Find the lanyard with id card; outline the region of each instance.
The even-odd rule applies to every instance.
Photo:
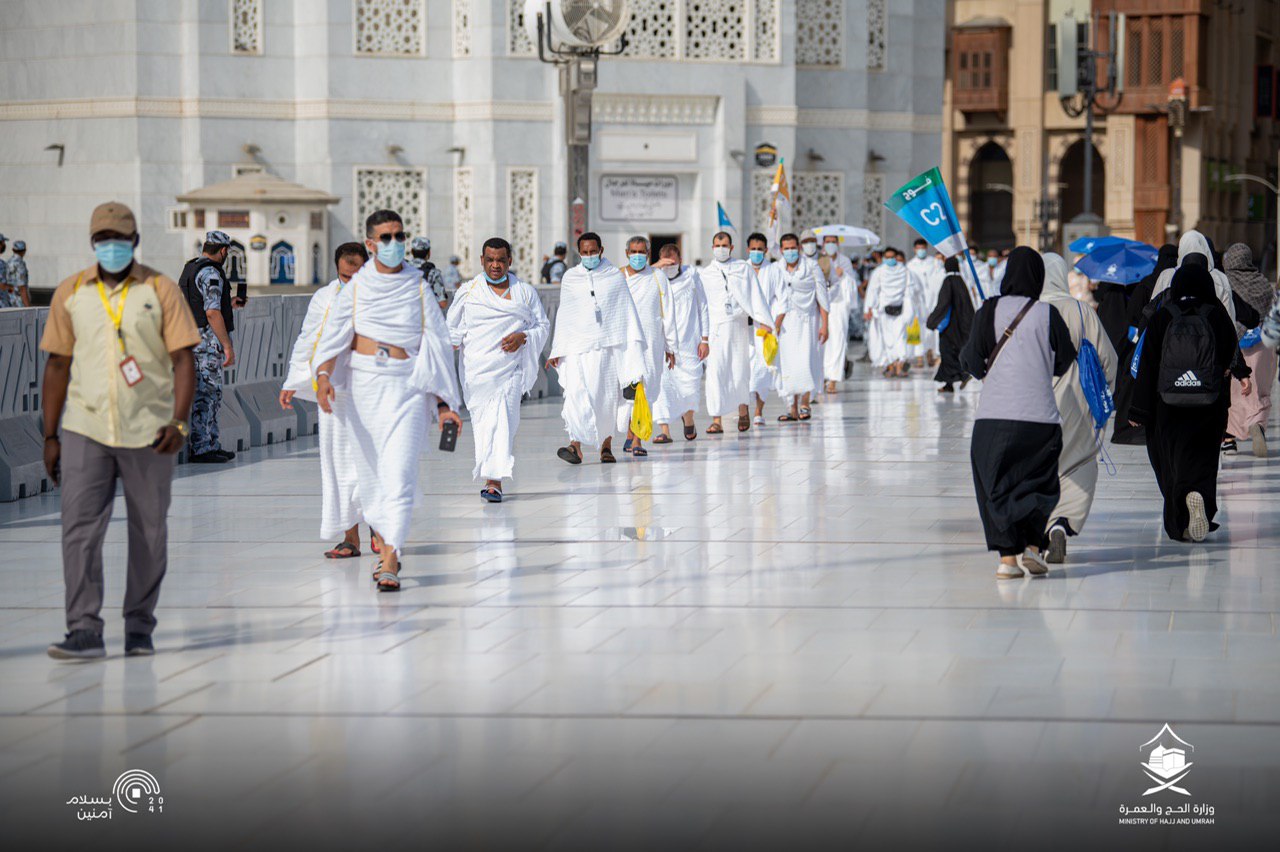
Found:
[[[111,324],[114,328],[121,355],[119,367],[122,376],[128,387],[133,387],[140,383],[144,377],[140,367],[133,356],[127,353],[122,327],[125,306],[129,289],[128,281],[124,284],[120,293],[118,310],[113,308],[103,284],[100,279],[97,283],[97,290]]]

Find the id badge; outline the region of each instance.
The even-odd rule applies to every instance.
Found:
[[[598,305],[595,309],[595,320],[598,325],[602,325],[603,320],[602,315],[602,310]]]
[[[120,363],[119,368],[127,386],[132,387],[140,383],[143,379],[143,374],[138,364],[133,356],[128,356]]]
[[[390,351],[388,347],[383,345],[378,345],[376,352],[375,359],[377,366],[381,367],[386,366],[390,359]]]
[[[724,311],[726,316],[731,316],[733,313],[733,309],[734,307],[732,301],[726,300],[724,304]]]

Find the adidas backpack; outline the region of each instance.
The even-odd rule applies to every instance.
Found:
[[[1222,378],[1215,366],[1215,338],[1208,319],[1215,305],[1201,303],[1187,307],[1177,302],[1170,302],[1167,307],[1173,317],[1164,334],[1158,378],[1158,388],[1162,399],[1170,406],[1185,407],[1209,405],[1218,399],[1222,385]]]

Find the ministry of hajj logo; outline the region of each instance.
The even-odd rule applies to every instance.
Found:
[[[1194,746],[1177,736],[1166,722],[1157,735],[1138,748],[1144,752],[1150,747],[1146,761],[1140,764],[1144,772],[1156,785],[1144,791],[1143,795],[1148,796],[1165,790],[1169,790],[1185,796],[1190,796],[1190,791],[1177,785],[1188,775],[1193,764],[1188,758],[1188,751],[1194,752]]]

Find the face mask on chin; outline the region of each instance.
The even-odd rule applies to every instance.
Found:
[[[817,246],[816,242],[804,242],[801,247],[804,254],[809,257],[814,256],[817,252]]]
[[[726,263],[730,258],[732,250],[730,246],[715,246],[713,249],[713,257],[717,262]]]
[[[495,285],[501,285],[507,283],[507,276],[505,275],[498,278],[491,278],[487,272],[485,274],[485,278],[488,283]]]

